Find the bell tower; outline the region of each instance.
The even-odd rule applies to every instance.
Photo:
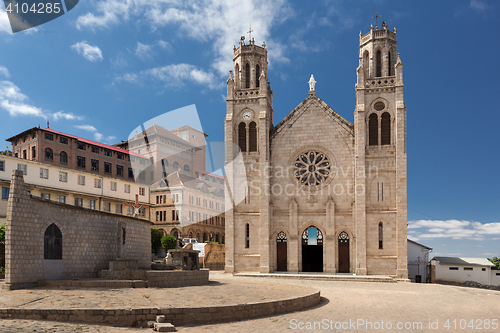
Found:
[[[403,67],[397,48],[396,27],[391,32],[384,21],[381,29],[371,27],[367,34],[359,33],[359,65],[357,70],[355,122],[356,186],[365,189],[363,193],[356,193],[354,217],[357,237],[356,244],[356,270],[358,274],[376,274],[375,269],[381,264],[392,267],[398,278],[407,278],[407,258],[406,233],[407,221],[406,172],[407,168],[406,145],[406,108],[403,97]]]
[[[227,111],[225,121],[225,138],[226,180],[229,190],[236,189],[244,191],[244,202],[231,202],[230,196],[226,195],[226,272],[234,272],[235,261],[239,261],[237,267],[246,267],[267,273],[269,269],[269,189],[269,171],[270,143],[269,139],[271,130],[273,126],[272,92],[267,74],[267,51],[265,43],[260,46],[256,45],[253,38],[245,45],[245,38],[241,37],[238,47],[233,48],[233,68],[227,80]],[[234,169],[230,164],[241,151],[246,171]],[[246,185],[237,184],[235,175],[241,176],[242,172],[246,172]]]

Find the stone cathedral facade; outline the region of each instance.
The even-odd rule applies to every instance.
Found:
[[[361,275],[385,275],[407,279],[407,197],[406,108],[403,97],[403,67],[397,49],[396,28],[392,31],[385,25],[382,30],[371,28],[369,33],[359,35],[359,65],[357,69],[356,98],[353,125],[342,117],[318,97],[311,82],[309,95],[277,125],[273,125],[273,95],[268,78],[266,45],[257,46],[252,39],[247,45],[242,40],[234,51],[234,68],[227,81],[227,112],[225,120],[226,164],[228,187],[226,194],[226,217],[226,272],[271,272],[276,271],[350,273]],[[230,164],[239,154],[240,149],[245,168]],[[234,193],[244,191],[244,200],[234,203]],[[245,178],[246,182],[239,181],[237,175]]]

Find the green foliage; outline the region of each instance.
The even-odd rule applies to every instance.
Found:
[[[5,243],[5,222],[4,224],[0,226],[0,243]]]
[[[499,258],[495,256],[496,257],[488,258],[487,258],[489,261],[495,265],[497,269],[500,269],[500,258]]]
[[[161,238],[161,244],[166,253],[170,249],[175,249],[177,241],[176,238],[170,235],[166,235]]]
[[[8,150],[4,150],[6,151],[0,151],[0,155],[12,156],[12,151]]]
[[[5,274],[5,268],[4,267],[0,267],[0,274]]]
[[[155,253],[156,253],[156,249],[161,246],[162,246],[162,242],[161,241],[163,233],[160,230],[156,229],[151,229],[151,240],[152,252]]]

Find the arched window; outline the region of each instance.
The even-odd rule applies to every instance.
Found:
[[[55,224],[51,224],[46,230],[44,236],[44,259],[62,259],[62,234],[59,228]]]
[[[369,77],[370,76],[369,71],[369,52],[367,51],[365,51],[363,58],[363,68],[364,66],[365,79]]]
[[[257,131],[256,124],[255,122],[251,122],[249,126],[249,150],[250,152],[255,151],[257,151]]]
[[[378,227],[379,243],[379,249],[383,249],[383,223],[381,222],[379,222]]]
[[[53,160],[53,152],[51,148],[46,148],[45,151],[45,159]]]
[[[64,164],[67,164],[68,162],[68,156],[66,152],[62,151],[60,154],[60,162]]]
[[[245,248],[249,248],[250,242],[250,232],[249,223],[246,223],[245,226],[245,236],[246,234],[245,241]]]
[[[178,239],[179,238],[179,234],[178,231],[174,231],[173,236],[174,238]]]
[[[245,66],[245,88],[250,88],[250,65],[247,63]]]
[[[218,234],[216,234],[215,238],[215,242],[219,243],[219,241],[220,235]]]
[[[246,152],[246,124],[243,122],[241,122],[238,127],[238,142],[240,149],[242,152]]]
[[[239,64],[236,64],[235,69],[234,78],[236,89],[240,89],[239,83],[239,79],[240,73]]]
[[[377,114],[373,113],[369,116],[369,121],[368,125],[369,131],[369,145],[372,146],[378,145],[378,118]]]
[[[173,169],[174,173],[176,171],[178,171],[179,164],[176,162],[174,162],[173,165]]]
[[[224,235],[222,235],[221,240],[221,244],[225,244],[225,239]]]
[[[189,238],[193,238],[193,233],[191,232],[189,232]]]
[[[389,113],[385,111],[382,115],[381,120],[381,145],[390,145],[391,143],[391,117]]]
[[[382,75],[382,65],[381,52],[379,49],[376,53],[376,77],[381,77]]]
[[[190,169],[188,165],[184,165],[184,171],[188,173],[189,174]]]
[[[208,236],[207,232],[204,232],[203,235],[203,242],[209,241],[208,240]]]
[[[196,238],[199,242],[200,238],[200,234],[198,232],[196,235]]]
[[[259,81],[261,80],[259,80],[261,72],[260,71],[260,67],[258,64],[256,67],[256,87],[259,87],[260,86],[260,82]]]
[[[388,76],[393,76],[394,74],[394,65],[392,59],[392,53],[390,50],[388,53]]]

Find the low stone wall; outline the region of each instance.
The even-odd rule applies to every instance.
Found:
[[[137,270],[129,275],[135,278],[123,279],[119,273],[121,271],[103,271],[102,279],[65,280],[49,280],[39,281],[38,286],[59,287],[101,288],[169,288],[204,285],[209,283],[209,270],[181,271],[167,271],[155,270],[145,271]]]
[[[206,244],[205,247],[205,257],[200,258],[200,266],[203,267],[203,261],[204,263],[204,268],[211,270],[224,270],[225,266],[225,245],[215,244]]]
[[[298,298],[259,303],[253,303],[212,307],[168,308],[144,308],[130,309],[100,310],[78,309],[69,310],[51,309],[44,310],[34,309],[0,309],[0,318],[8,319],[49,320],[53,321],[104,324],[116,326],[144,326],[147,321],[155,319],[157,315],[165,315],[166,321],[176,325],[197,325],[242,320],[305,309],[320,302],[320,292],[318,291]]]

